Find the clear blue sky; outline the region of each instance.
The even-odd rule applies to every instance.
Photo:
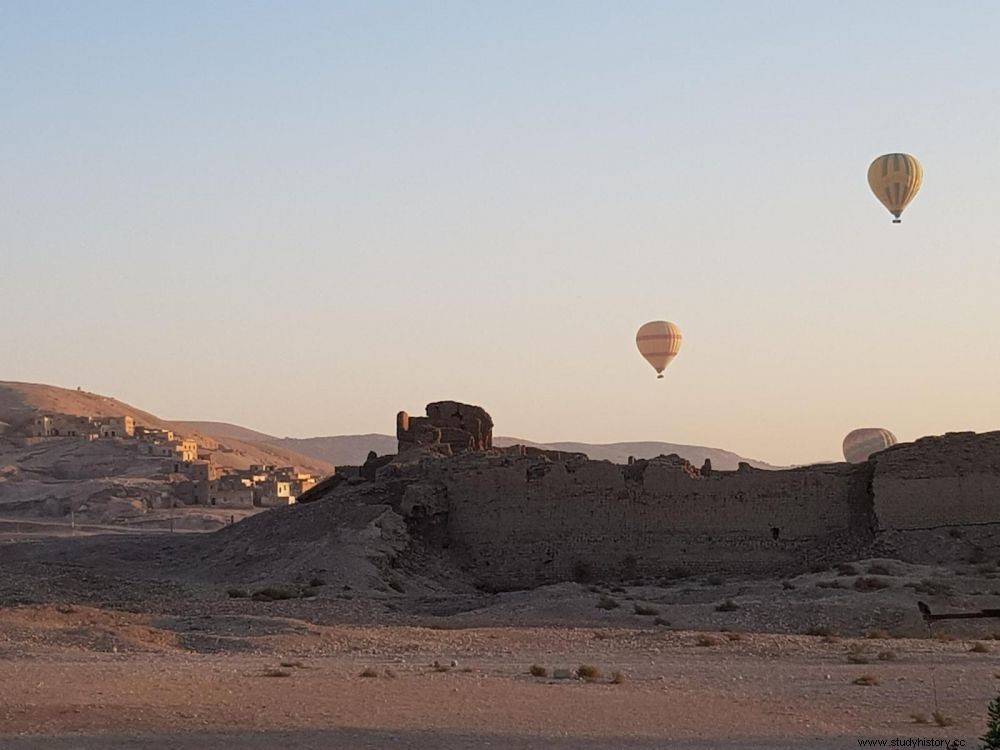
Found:
[[[855,426],[884,425],[905,439],[952,429],[1000,429],[1000,187],[1000,3],[992,2],[405,2],[33,2],[0,2],[0,376],[110,393],[169,418],[220,418],[285,436],[392,430],[394,412],[446,397],[482,404],[493,413],[500,433],[540,440],[663,440],[714,445],[778,463],[836,458],[843,434]],[[870,159],[889,150],[914,153],[925,165],[925,184],[897,227],[869,192],[864,178]],[[686,334],[683,350],[660,382],[634,350],[634,329],[657,317],[676,321]]]

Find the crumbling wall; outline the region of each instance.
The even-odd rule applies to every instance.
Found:
[[[873,485],[875,513],[882,528],[902,530],[962,525],[1000,524],[1000,432],[977,434],[969,432],[922,438],[913,443],[899,445],[875,455]]]
[[[481,407],[450,401],[432,402],[426,406],[426,417],[411,417],[404,410],[397,414],[397,430],[398,452],[402,453],[417,448],[433,448],[442,455],[453,455],[469,452],[485,451],[492,448],[492,437],[493,421],[489,414]]]
[[[673,569],[684,568],[692,572],[780,573],[800,570],[815,561],[848,559],[872,542],[868,468],[839,465],[773,472],[746,468],[739,472],[714,472],[707,476],[677,457],[640,461],[628,466],[587,460],[554,462],[507,456],[463,462],[438,462],[431,474],[445,486],[448,498],[448,534],[451,547],[483,582],[498,587],[518,587],[574,578],[666,575]]]

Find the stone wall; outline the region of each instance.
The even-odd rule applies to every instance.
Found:
[[[875,513],[882,528],[902,530],[964,525],[993,524],[1000,523],[1000,432],[977,434],[970,432],[923,438],[912,443],[895,446],[873,457],[874,469],[873,489]]]
[[[837,465],[774,472],[747,468],[739,472],[714,472],[706,476],[678,457],[638,461],[628,467],[597,461],[541,462],[529,458],[500,457],[460,463],[436,462],[428,478],[442,484],[447,497],[447,528],[450,547],[484,583],[499,587],[517,587],[568,579],[666,575],[681,567],[693,572],[777,573],[799,571],[813,562],[849,559],[872,542],[873,523],[867,494],[868,468]]]
[[[419,448],[433,448],[442,455],[454,455],[468,452],[485,451],[492,448],[492,435],[493,421],[489,414],[481,407],[450,401],[429,403],[426,407],[426,417],[410,417],[404,410],[397,414],[397,436],[399,453]]]
[[[700,470],[676,455],[622,465],[588,460],[584,455],[513,448],[442,457],[438,444],[415,446],[395,457],[381,457],[359,476],[327,490],[320,484],[307,499],[328,499],[363,486],[407,520],[416,539],[447,549],[457,562],[482,583],[497,588],[527,587],[555,581],[669,576],[673,572],[781,575],[803,572],[819,562],[827,564],[877,555],[921,562],[952,560],[972,561],[995,548],[1000,529],[1000,432],[951,434],[893,447],[860,464],[830,464],[775,471],[753,469],[745,464],[736,472]]]

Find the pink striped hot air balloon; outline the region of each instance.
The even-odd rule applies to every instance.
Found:
[[[897,439],[893,433],[883,428],[862,428],[851,431],[843,440],[843,451],[846,461],[850,463],[863,463],[873,454],[883,450],[897,443]]]
[[[651,321],[641,326],[636,335],[636,342],[639,352],[656,371],[658,378],[663,378],[663,372],[677,354],[682,342],[682,335],[678,325],[668,321]]]

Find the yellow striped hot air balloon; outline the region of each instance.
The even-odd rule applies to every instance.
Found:
[[[878,157],[871,164],[868,171],[868,182],[873,193],[894,216],[893,223],[901,223],[901,214],[910,201],[915,197],[922,184],[923,172],[920,162],[913,156],[901,153],[893,153]]]
[[[897,440],[894,434],[888,430],[881,428],[862,428],[851,431],[843,440],[843,451],[846,461],[850,463],[863,463],[873,454],[896,444]]]
[[[663,378],[663,371],[670,363],[678,353],[682,342],[682,335],[678,325],[668,321],[651,321],[641,326],[636,335],[636,343],[640,353],[658,373],[658,378]]]

